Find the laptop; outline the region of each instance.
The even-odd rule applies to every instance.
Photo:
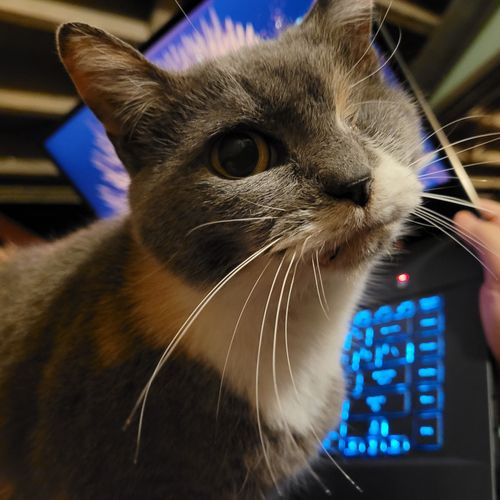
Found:
[[[402,250],[399,257],[378,274],[377,285],[369,290],[347,333],[343,359],[349,394],[343,406],[340,424],[328,433],[320,447],[316,478],[306,478],[287,493],[289,499],[322,499],[327,498],[375,500],[495,500],[493,387],[488,355],[478,313],[478,292],[482,279],[482,270],[474,258],[450,238],[445,236],[432,224],[420,225],[413,236],[401,242]],[[312,0],[255,0],[251,2],[235,2],[231,0],[205,0],[188,11],[190,21],[179,15],[144,46],[145,57],[168,69],[183,69],[218,44],[202,42],[231,39],[233,44],[249,43],[278,35],[288,24],[300,22],[312,4]],[[46,149],[98,217],[109,217],[126,210],[128,177],[105,136],[102,126],[85,106],[79,106],[46,141]],[[385,75],[396,85],[405,85],[413,91],[424,112],[423,134],[434,134],[423,142],[430,152],[441,147],[445,148],[438,157],[430,155],[427,167],[423,169],[422,181],[428,190],[438,188],[440,194],[475,200],[476,195],[465,172],[399,55],[389,58],[395,47],[383,29],[375,42],[382,58],[386,57]],[[449,218],[460,206],[432,199],[428,207]]]

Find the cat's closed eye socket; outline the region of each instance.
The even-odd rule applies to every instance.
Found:
[[[250,176],[263,172],[275,164],[276,158],[276,152],[273,146],[266,138],[255,132],[229,132],[220,137],[211,147],[210,156],[211,167],[221,176],[232,179],[236,179]]]

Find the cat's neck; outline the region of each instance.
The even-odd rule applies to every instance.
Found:
[[[293,289],[290,294],[291,272],[285,282],[286,264],[278,271],[281,258],[262,257],[236,275],[211,298],[195,317],[191,315],[211,290],[198,290],[160,264],[147,252],[139,251],[129,269],[136,314],[139,317],[146,336],[156,347],[172,346],[216,369],[224,379],[224,384],[258,408],[266,424],[275,428],[289,427],[298,432],[308,429],[312,423],[325,418],[325,413],[336,415],[345,394],[340,361],[341,351],[349,318],[361,292],[356,283],[362,282],[366,270],[351,273],[324,271],[322,278],[328,310],[324,311],[320,304],[321,287],[317,287],[310,264],[299,263],[295,277]],[[191,326],[183,329],[186,319]]]

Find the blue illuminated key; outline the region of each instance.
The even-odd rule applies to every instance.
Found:
[[[444,370],[442,362],[438,360],[432,361],[424,361],[421,363],[415,365],[415,370],[414,372],[416,383],[439,383],[443,381]]]
[[[346,364],[350,370],[355,371],[359,370],[360,368],[364,368],[371,365],[374,360],[374,354],[373,350],[365,347],[360,348],[352,351],[350,356]]]
[[[417,447],[422,448],[430,448],[440,446],[442,439],[442,416],[439,414],[424,414],[415,420],[414,434],[414,441]]]
[[[395,318],[400,319],[410,318],[414,316],[417,310],[417,307],[415,301],[409,300],[401,303],[396,307],[396,311]]]
[[[443,319],[441,314],[439,311],[417,316],[414,318],[415,323],[414,327],[417,334],[430,334],[441,333],[444,329]]]
[[[441,297],[436,295],[436,296],[425,297],[420,299],[419,302],[419,306],[421,310],[425,312],[437,310],[441,308],[442,306],[442,299]]]
[[[365,328],[371,326],[373,320],[372,313],[369,309],[365,309],[360,311],[356,313],[353,319],[353,325],[354,325],[359,328]]]
[[[350,457],[364,455],[367,449],[366,442],[365,444],[365,439],[358,437],[348,437],[345,441],[343,452],[345,456],[349,456]]]
[[[386,367],[406,363],[412,363],[414,360],[414,346],[412,343],[405,341],[394,341],[392,342],[385,342],[376,346],[375,353],[373,361],[376,368]]]
[[[410,392],[393,392],[391,393],[376,393],[362,396],[361,398],[351,400],[350,414],[351,418],[356,418],[362,416],[381,414],[388,415],[396,413],[404,413],[409,411],[411,404]]]
[[[408,320],[399,320],[397,321],[392,321],[388,323],[375,326],[374,329],[375,338],[382,339],[395,336],[402,336],[409,335],[410,333],[409,325]]]
[[[411,447],[410,439],[406,436],[402,435],[389,435],[387,438],[387,448],[386,453],[393,456],[406,454],[410,451]]]
[[[396,366],[398,367],[374,370],[373,370],[365,375],[365,387],[386,387],[399,384],[406,384],[410,382],[408,368],[407,366]]]
[[[380,307],[375,311],[373,315],[373,319],[374,323],[386,323],[392,321],[394,318],[394,312],[393,308],[389,305],[385,305]]]
[[[420,339],[416,342],[416,355],[421,357],[424,356],[441,356],[443,353],[443,343],[441,339],[436,335],[430,335],[432,336],[427,336]]]
[[[415,394],[414,401],[414,408],[418,411],[430,411],[440,409],[442,408],[443,400],[443,393],[441,388],[437,387],[421,386]]]

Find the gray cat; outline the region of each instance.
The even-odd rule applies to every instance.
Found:
[[[344,332],[371,268],[390,248],[403,229],[405,220],[420,201],[421,187],[413,165],[421,154],[418,113],[408,95],[386,83],[370,41],[372,1],[366,0],[318,0],[302,24],[286,31],[278,40],[268,41],[178,74],[162,72],[125,43],[95,28],[80,24],[64,24],[57,33],[60,56],[82,98],[99,117],[131,177],[130,214],[118,220],[99,222],[60,241],[14,252],[0,262],[0,479],[5,499],[258,499],[308,467],[325,432],[336,424],[345,391],[340,361]]]

